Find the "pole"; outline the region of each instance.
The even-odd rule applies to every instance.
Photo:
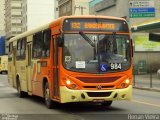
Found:
[[[150,88],[152,88],[152,65],[150,65]]]

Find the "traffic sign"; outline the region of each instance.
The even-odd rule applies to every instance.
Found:
[[[130,0],[129,4],[130,4],[129,12],[130,16],[130,18],[134,18],[147,17],[155,17],[155,13],[154,0]]]
[[[134,13],[145,12],[155,12],[155,8],[130,8],[130,10],[129,11]]]
[[[134,18],[147,17],[155,17],[155,13],[130,13],[130,18]]]
[[[129,5],[130,3],[130,8],[141,8],[154,7],[154,0],[149,0],[151,1],[145,0],[137,0],[139,1],[135,0],[130,0]]]

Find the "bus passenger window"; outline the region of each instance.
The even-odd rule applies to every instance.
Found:
[[[8,56],[8,60],[11,61],[12,59],[12,52],[13,46],[13,42],[9,43],[9,49]]]
[[[19,39],[17,42],[17,50],[16,55],[18,60],[23,59],[25,59],[25,52],[26,46],[25,48],[26,42],[26,38],[21,38],[23,39]]]
[[[18,60],[20,56],[21,43],[21,40],[18,40],[17,43],[17,56],[16,54],[17,58]]]
[[[50,37],[51,39],[50,34],[50,29],[49,29],[45,31],[44,30],[43,37],[43,42],[42,53],[42,57],[48,57],[50,53],[49,51],[50,47]]]
[[[36,36],[34,34],[33,39],[33,46],[32,57],[35,58],[36,58]]]
[[[24,59],[25,57],[25,52],[26,46],[25,48],[26,44],[26,39],[24,37],[21,41],[21,46],[22,44],[20,54],[21,54],[21,58]]]
[[[33,58],[40,58],[42,55],[42,51],[43,39],[42,32],[38,32],[40,33],[36,33],[33,37]]]

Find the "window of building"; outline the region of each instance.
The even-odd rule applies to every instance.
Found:
[[[70,12],[72,9],[71,5],[71,1],[69,1],[66,5],[67,12]]]
[[[63,14],[66,13],[66,5],[63,5],[62,8],[62,12]]]

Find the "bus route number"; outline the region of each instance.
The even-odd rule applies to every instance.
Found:
[[[72,24],[71,22],[71,27],[74,29],[80,29],[80,23],[78,22],[73,22]]]
[[[110,64],[111,70],[115,70],[122,69],[122,67],[121,63],[112,63]]]

